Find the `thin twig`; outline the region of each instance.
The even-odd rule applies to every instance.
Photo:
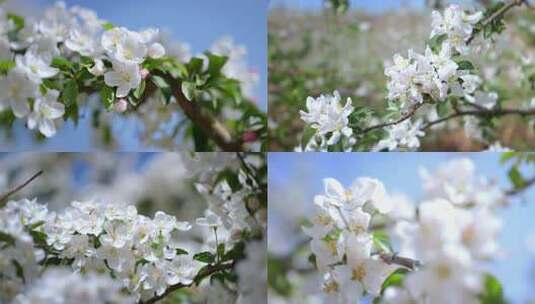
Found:
[[[504,6],[482,22],[481,25],[481,29],[482,29],[489,24],[495,20],[499,18],[502,18],[505,13],[511,9],[516,6],[521,6],[524,2],[524,0],[514,0],[508,4]],[[468,44],[470,44],[476,36],[477,32],[473,32],[472,34],[466,42]]]
[[[459,111],[454,113],[450,115],[430,122],[423,126],[420,130],[425,130],[429,128],[434,125],[444,122],[448,120],[464,116],[476,116],[480,117],[497,116],[515,115],[526,116],[535,116],[535,109],[529,109],[525,110],[519,109],[495,109],[491,110],[481,110]]]
[[[389,265],[393,264],[402,266],[410,270],[414,270],[421,266],[422,265],[420,261],[405,257],[397,256],[399,255],[395,254],[380,253],[379,256],[383,261],[384,262]]]
[[[24,188],[25,187],[38,177],[43,174],[42,170],[32,176],[27,180],[18,186],[11,190],[5,193],[0,196],[0,207],[2,207],[5,202],[13,195]]]
[[[217,272],[222,271],[233,268],[233,263],[228,263],[226,264],[221,264],[210,266],[208,266],[199,272],[193,283],[189,284],[178,284],[168,287],[166,291],[162,295],[153,297],[146,301],[139,301],[138,304],[151,304],[155,303],[159,301],[178,289],[191,287],[195,285],[195,281],[198,280],[199,282],[203,279]]]
[[[419,108],[423,106],[423,103],[419,103],[414,106],[406,113],[399,119],[395,121],[387,123],[384,123],[376,125],[366,128],[359,132],[357,133],[360,134],[364,134],[376,129],[381,129],[389,126],[396,125],[408,119],[414,115],[417,111]]]
[[[519,194],[535,184],[535,177],[532,178],[528,180],[526,180],[522,186],[517,188],[511,189],[505,192],[506,195],[509,196],[515,196]]]

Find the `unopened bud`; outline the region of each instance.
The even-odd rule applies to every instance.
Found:
[[[119,112],[117,113],[122,113],[126,111],[127,109],[128,104],[126,100],[124,99],[120,99],[116,101],[113,106],[114,111]]]

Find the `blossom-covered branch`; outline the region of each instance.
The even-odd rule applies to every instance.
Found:
[[[469,137],[483,141],[492,140],[489,132],[482,132],[484,127],[491,128],[490,118],[511,115],[518,115],[530,121],[535,115],[533,106],[514,108],[502,108],[500,98],[496,92],[489,91],[482,78],[475,73],[476,69],[468,56],[489,48],[490,40],[494,34],[501,33],[505,28],[504,15],[513,8],[522,5],[524,1],[515,0],[511,2],[501,2],[491,6],[487,10],[470,13],[455,5],[448,6],[443,13],[436,11],[432,13],[432,30],[423,55],[410,49],[407,58],[395,53],[392,64],[386,64],[384,72],[388,79],[388,109],[384,118],[376,115],[372,110],[364,106],[357,107],[349,97],[344,105],[338,92],[316,98],[309,97],[306,102],[306,111],[300,111],[301,118],[307,125],[300,145],[296,151],[339,151],[372,150],[376,151],[413,150],[420,148],[420,138],[429,133],[431,127],[456,118],[464,117],[465,133]]]
[[[155,109],[159,105],[164,106],[167,116],[175,116],[170,137],[175,138],[183,126],[188,127],[183,133],[195,150],[205,151],[219,149],[227,151],[260,150],[260,146],[265,138],[266,121],[265,116],[251,100],[251,86],[257,82],[257,75],[245,67],[244,58],[245,50],[228,39],[223,40],[204,53],[194,56],[183,50],[175,51],[156,28],[137,31],[113,25],[99,18],[95,12],[78,6],[69,8],[62,1],[46,10],[42,19],[36,20],[4,12],[0,7],[0,87],[6,94],[0,98],[0,123],[9,130],[16,119],[26,119],[28,128],[37,130],[45,137],[55,136],[61,118],[77,123],[80,116],[80,109],[87,106],[88,96],[99,95],[101,103],[92,109],[93,126],[103,126],[106,121],[101,110],[134,113],[142,120],[147,116],[159,116]],[[184,115],[185,121],[170,113],[175,105]],[[147,103],[151,106],[141,110],[140,106]],[[164,125],[168,122],[164,119],[158,123]],[[110,133],[105,141],[111,143]],[[232,117],[228,117],[229,110],[233,111]]]

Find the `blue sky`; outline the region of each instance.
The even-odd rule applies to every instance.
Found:
[[[230,1],[214,0],[152,0],[148,1],[138,0],[66,0],[67,6],[80,5],[95,10],[100,17],[113,23],[133,29],[140,29],[148,27],[157,27],[168,30],[175,39],[189,43],[194,53],[202,52],[210,47],[215,41],[223,36],[232,36],[235,42],[245,45],[248,50],[248,61],[250,65],[259,71],[261,78],[257,93],[261,107],[267,110],[267,24],[266,19],[268,0],[234,0]],[[7,147],[0,142],[0,148],[19,151],[35,150],[58,151],[70,150],[77,151],[85,151],[93,149],[90,137],[89,118],[81,120],[80,126],[76,129],[71,125],[66,126],[52,139],[41,145],[35,145],[29,132],[24,130],[23,123],[18,123],[16,137],[19,141],[16,147],[12,146]],[[121,145],[119,149],[129,151],[146,149],[135,137],[136,125],[130,121],[120,127]],[[30,6],[29,10],[38,12],[44,8],[56,2],[52,0],[23,0]],[[17,2],[22,0],[8,0],[8,2]]]
[[[386,10],[393,10],[398,9],[402,7],[419,8],[423,7],[425,0],[350,0],[351,7],[359,9],[364,9],[371,12],[380,12]],[[271,7],[282,6],[298,8],[311,9],[315,9],[323,7],[324,0],[270,0]]]
[[[500,165],[498,153],[368,153],[269,153],[269,181],[270,197],[274,196],[274,192],[284,188],[285,184],[294,183],[296,179],[300,180],[300,186],[294,191],[303,193],[303,197],[313,205],[312,198],[323,190],[322,179],[326,177],[335,177],[348,186],[356,177],[363,176],[375,177],[383,181],[388,191],[406,194],[417,201],[422,195],[418,169],[422,167],[433,168],[449,159],[464,156],[471,158],[475,162],[477,174],[495,178],[499,185],[504,188],[509,188],[507,176],[507,166]],[[497,276],[504,286],[507,296],[515,303],[523,303],[528,296],[535,297],[535,292],[530,288],[534,281],[527,281],[528,276],[533,272],[535,257],[528,254],[525,244],[526,237],[531,233],[535,233],[532,223],[535,212],[535,188],[524,194],[525,200],[518,199],[505,208],[501,209],[500,214],[504,222],[504,229],[500,238],[500,242],[507,256],[507,260],[499,260],[490,266],[490,272]],[[275,219],[276,213],[270,213],[269,231],[276,231],[272,224],[280,223]],[[288,193],[276,196],[284,198],[294,198]],[[304,214],[312,210],[299,210]],[[288,199],[288,204],[296,201]]]

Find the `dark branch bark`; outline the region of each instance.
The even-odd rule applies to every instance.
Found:
[[[379,255],[380,257],[385,263],[390,265],[393,264],[402,266],[410,270],[414,270],[421,266],[421,262],[420,261],[409,258],[398,256],[396,254],[392,254],[380,253]]]
[[[181,88],[181,83],[173,77],[170,74],[158,71],[153,71],[154,75],[161,77],[168,83],[177,102],[186,116],[197,126],[201,129],[205,136],[206,136],[216,143],[223,151],[230,152],[239,152],[244,150],[241,140],[235,139],[224,124],[213,117],[202,112],[202,109],[194,102],[188,100],[183,94]],[[154,86],[152,82],[150,86]],[[149,85],[150,81],[146,83]]]

